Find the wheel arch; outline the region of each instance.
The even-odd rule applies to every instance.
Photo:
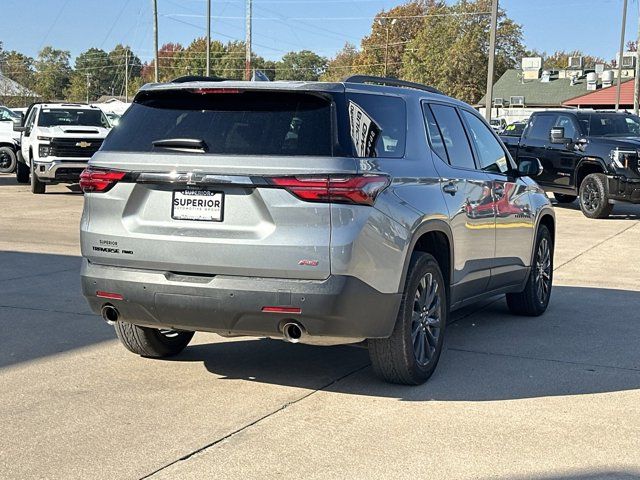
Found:
[[[548,209],[544,209],[540,214],[536,226],[535,233],[531,250],[531,260],[530,265],[533,265],[534,261],[535,253],[535,249],[539,228],[543,225],[547,227],[550,233],[553,244],[555,247],[556,231],[556,226],[555,215],[552,210]]]
[[[405,284],[411,257],[415,251],[420,251],[432,254],[440,266],[445,281],[447,293],[447,298],[450,298],[449,292],[453,277],[454,255],[453,236],[450,228],[448,224],[441,220],[430,220],[418,227],[413,234],[405,259],[398,292],[402,292]]]
[[[586,157],[581,160],[576,169],[576,190],[580,191],[579,190],[580,186],[582,182],[586,176],[592,173],[607,173],[607,168],[605,163],[602,159],[595,157]]]

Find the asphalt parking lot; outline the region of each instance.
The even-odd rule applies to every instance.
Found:
[[[0,478],[172,478],[362,478],[553,479],[640,478],[640,262],[640,207],[618,206],[610,220],[589,220],[574,206],[556,208],[558,225],[554,292],[548,312],[541,318],[511,317],[502,298],[458,313],[450,326],[439,368],[430,381],[421,387],[401,387],[381,383],[370,371],[366,349],[355,347],[313,347],[253,338],[223,339],[212,334],[197,334],[191,346],[172,360],[148,360],[129,354],[116,340],[112,328],[90,312],[80,292],[78,230],[83,197],[62,186],[50,188],[45,196],[35,196],[8,175],[0,179]]]

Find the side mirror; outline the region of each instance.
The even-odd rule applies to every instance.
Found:
[[[25,127],[23,126],[24,122],[24,114],[20,113],[20,118],[13,121],[13,130],[17,132],[21,132],[24,131]]]
[[[550,139],[552,144],[564,144],[569,143],[570,139],[565,138],[565,132],[564,127],[553,127],[550,132]]]
[[[539,159],[535,158],[524,158],[519,161],[518,167],[518,172],[519,176],[523,176],[534,177],[540,176],[543,172],[543,168],[541,163]]]

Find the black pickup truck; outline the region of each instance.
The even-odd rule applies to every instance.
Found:
[[[631,114],[619,112],[587,110],[536,111],[529,118],[521,137],[500,136],[516,162],[526,158],[537,158],[543,166],[543,173],[535,180],[547,191],[553,192],[558,203],[570,203],[580,196],[580,207],[585,216],[592,218],[607,218],[611,212],[614,202],[640,203],[640,118]]]

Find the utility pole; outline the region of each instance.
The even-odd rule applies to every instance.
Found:
[[[90,78],[91,74],[90,73],[86,73],[86,103],[89,104],[89,96]]]
[[[154,16],[154,53],[155,57],[154,74],[154,80],[156,83],[159,81],[158,48],[158,19],[157,0],[153,0]]]
[[[128,53],[129,53],[128,49],[126,50],[125,51],[125,103],[128,103],[128,75],[129,77],[128,70]]]
[[[252,0],[246,0],[246,47],[245,70],[245,80],[251,80],[251,63],[252,41],[252,34],[251,30],[252,22]]]
[[[616,101],[615,110],[618,111],[620,102],[621,86],[622,64],[624,49],[625,30],[626,24],[627,0],[623,1],[622,23],[621,27],[620,44],[618,63],[617,67],[618,73],[617,84]]]
[[[638,31],[636,43],[636,63],[635,68],[634,91],[634,111],[635,115],[639,115],[640,107],[640,103],[639,99],[640,93],[640,0],[638,3]]]
[[[208,78],[211,74],[211,0],[207,0],[207,34],[206,57],[206,75]]]
[[[493,94],[494,66],[495,49],[497,25],[498,5],[498,0],[492,0],[491,21],[490,31],[489,50],[487,80],[487,85],[485,99],[485,117],[488,123],[491,119]]]

